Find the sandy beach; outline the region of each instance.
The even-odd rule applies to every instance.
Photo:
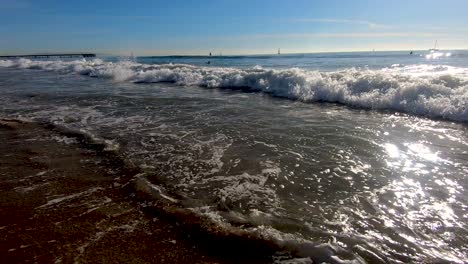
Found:
[[[448,56],[432,59],[420,50],[411,55],[404,51],[344,52],[270,55],[214,56],[140,56],[132,58],[111,57],[84,58],[0,59],[0,186],[2,193],[0,200],[0,261],[7,263],[49,262],[226,263],[465,263],[467,249],[468,159],[468,51],[447,51]]]
[[[58,131],[54,127],[12,120],[0,120],[0,187],[2,194],[0,201],[0,263],[26,263],[30,262],[51,263],[203,263],[267,263],[272,261],[271,257],[275,249],[262,242],[233,235],[225,236],[217,231],[207,232],[197,219],[183,215],[175,209],[164,212],[163,208],[167,205],[163,200],[147,203],[143,194],[135,191],[132,180],[139,172],[117,158],[115,153],[105,151],[101,145],[84,144],[85,139]]]

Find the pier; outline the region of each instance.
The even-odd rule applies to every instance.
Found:
[[[63,54],[39,54],[19,55],[1,55],[0,58],[30,58],[34,59],[41,58],[49,58],[53,57],[62,58],[76,58],[74,57],[89,58],[96,57],[96,54],[90,53],[65,53]]]

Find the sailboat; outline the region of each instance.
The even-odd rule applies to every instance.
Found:
[[[278,51],[278,55],[280,55],[281,54],[280,49],[279,47]]]
[[[439,51],[438,46],[437,40],[436,39],[434,46],[435,47],[428,50],[432,53],[438,51]]]
[[[449,52],[442,52],[439,50],[437,40],[435,42],[434,48],[429,49],[429,51],[430,53],[426,55],[426,58],[429,59],[438,59],[444,57],[450,57],[452,54]]]

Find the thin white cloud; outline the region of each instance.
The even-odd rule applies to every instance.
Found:
[[[327,23],[342,24],[363,25],[364,25],[370,28],[388,28],[391,26],[385,25],[384,25],[369,21],[365,20],[340,19],[324,18],[301,18],[297,19],[293,19],[290,21],[294,22],[307,23]]]
[[[357,25],[361,25],[366,26],[370,29],[377,29],[398,30],[411,29],[413,33],[418,31],[442,32],[467,32],[468,30],[463,26],[455,26],[449,27],[445,26],[423,25],[418,24],[402,25],[396,25],[380,24],[372,21],[364,20],[343,19],[325,18],[298,18],[289,20],[290,22],[303,23],[327,23],[338,24]]]
[[[412,32],[367,32],[365,33],[298,33],[288,34],[290,33],[282,34],[262,34],[250,35],[234,36],[230,36],[231,38],[260,39],[290,39],[294,38],[296,39],[301,38],[305,39],[306,38],[396,38],[409,37],[413,38],[438,37],[445,35],[426,32],[410,33]]]

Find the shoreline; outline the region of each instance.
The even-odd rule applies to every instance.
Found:
[[[132,181],[139,171],[128,166],[113,153],[104,150],[104,146],[84,144],[86,140],[83,136],[61,133],[50,126],[10,119],[0,119],[0,152],[2,156],[0,170],[0,187],[3,194],[0,199],[0,233],[3,238],[0,242],[0,261],[6,263],[34,261],[33,262],[77,263],[81,262],[184,263],[273,263],[273,255],[281,248],[261,239],[246,237],[242,234],[231,234],[215,228],[201,218],[186,214],[176,208],[167,211],[162,208],[168,205],[163,200],[149,203],[145,194],[136,190]]]
[[[114,58],[104,61],[0,61],[0,85],[3,89],[3,117],[16,118],[24,122],[5,119],[4,138],[1,143],[4,163],[3,187],[4,223],[4,254],[28,254],[26,261],[35,261],[34,257],[65,255],[56,262],[85,262],[96,252],[121,252],[118,258],[134,258],[136,262],[162,261],[170,253],[153,252],[182,247],[182,253],[191,256],[190,262],[293,262],[302,257],[317,263],[347,261],[360,262],[463,262],[465,229],[462,222],[466,197],[464,189],[467,154],[466,108],[463,99],[468,64],[464,53],[459,56],[429,64],[410,58],[403,64],[397,54],[373,61],[365,56],[350,56],[343,65],[337,58],[325,57],[319,60],[305,56],[300,67],[288,60],[228,59],[219,67],[207,68],[203,61],[189,58],[170,64],[157,59],[131,63]],[[174,262],[186,262],[188,257],[167,257]],[[111,249],[96,251],[95,246],[105,248],[103,241],[107,241]],[[278,68],[274,69],[255,67],[263,64]],[[173,230],[173,235],[154,230]],[[440,241],[436,248],[432,241]]]

